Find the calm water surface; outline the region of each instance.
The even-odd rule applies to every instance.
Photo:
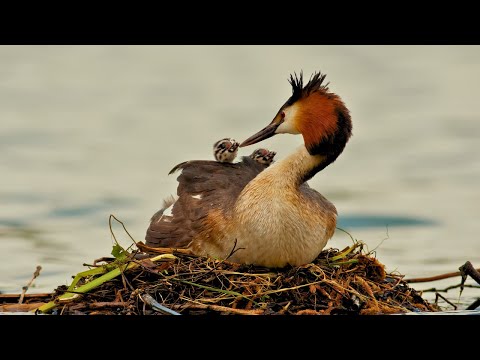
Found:
[[[176,192],[176,177],[166,175],[175,164],[190,159],[212,159],[212,142],[227,136],[243,140],[268,124],[291,93],[287,78],[291,72],[303,70],[308,77],[315,70],[326,72],[331,89],[342,97],[352,113],[354,133],[344,152],[335,163],[314,177],[309,183],[334,203],[339,211],[339,226],[372,250],[389,271],[397,271],[409,277],[421,277],[456,271],[467,259],[480,268],[480,106],[480,46],[1,46],[0,55],[0,292],[19,293],[39,264],[44,268],[30,292],[46,292],[71,281],[71,276],[85,269],[82,264],[110,254],[113,242],[108,225],[108,217],[112,213],[122,221],[136,240],[143,240],[150,216],[159,209],[163,198]],[[301,136],[280,135],[262,142],[262,146],[276,150],[279,160],[301,143]],[[459,283],[459,278],[415,285],[417,289],[442,288]],[[351,244],[349,236],[338,230],[328,246],[342,248]],[[467,289],[460,299],[460,307],[480,296],[480,289]],[[132,243],[119,226],[113,226],[119,242],[126,247]],[[454,301],[458,300],[458,290],[451,290],[445,295]],[[247,147],[240,155],[251,153]]]

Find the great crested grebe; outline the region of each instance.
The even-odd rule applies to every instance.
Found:
[[[352,126],[349,112],[340,97],[328,90],[327,84],[323,84],[326,75],[315,72],[304,87],[302,73],[298,76],[291,75],[289,81],[292,87],[292,95],[279,110],[270,124],[243,142],[240,147],[247,146],[281,133],[302,134],[305,143],[294,152],[269,166],[261,164],[246,156],[238,163],[226,163],[214,161],[189,161],[176,165],[170,173],[179,170],[177,194],[179,199],[166,202],[163,208],[153,216],[145,236],[147,246],[160,247],[187,248],[193,253],[236,262],[272,267],[297,266],[311,262],[317,257],[335,231],[337,212],[335,206],[318,192],[310,188],[306,182],[318,172],[336,160],[343,150],[351,135]]]
[[[214,143],[213,148],[214,157],[216,161],[223,162],[233,162],[237,154],[238,148],[240,144],[231,138],[224,138]],[[265,165],[270,165],[273,161],[273,159],[277,152],[266,150],[268,149],[259,148],[252,152],[250,156],[253,160]]]

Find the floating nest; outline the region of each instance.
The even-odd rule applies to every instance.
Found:
[[[334,249],[324,250],[312,263],[301,266],[276,269],[240,264],[191,255],[187,251],[164,248],[149,248],[139,241],[134,250],[125,250],[116,244],[111,254],[115,257],[98,259],[93,265],[86,265],[91,269],[77,275],[69,287],[60,286],[34,311],[42,313],[63,315],[84,314],[136,315],[159,314],[186,315],[203,314],[282,315],[385,314],[440,311],[440,309],[424,300],[419,292],[408,286],[401,275],[386,273],[385,268],[372,254],[364,251],[363,243],[355,241],[353,245],[342,250]]]

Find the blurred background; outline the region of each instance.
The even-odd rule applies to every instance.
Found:
[[[309,183],[335,204],[339,213],[338,226],[365,244],[390,271],[397,271],[408,278],[428,276],[455,271],[468,260],[480,268],[480,149],[480,46],[229,46],[0,46],[0,293],[18,293],[31,278],[36,266],[41,264],[42,270],[29,292],[50,292],[59,285],[69,284],[72,275],[87,269],[82,265],[109,254],[114,243],[107,220],[111,213],[122,221],[136,240],[143,240],[151,215],[160,208],[163,198],[176,192],[176,176],[167,176],[169,170],[179,162],[192,159],[212,159],[212,144],[220,138],[229,137],[242,141],[268,124],[292,92],[287,80],[290,73],[303,71],[306,77],[319,70],[327,74],[330,90],[340,95],[352,113],[354,135],[337,161],[316,175]],[[302,136],[278,135],[258,145],[277,151],[276,159],[280,159],[302,143]],[[338,230],[328,246],[342,249],[351,244],[350,236]],[[419,290],[435,286],[440,288],[459,283],[458,278],[414,285]],[[127,248],[132,242],[117,223],[113,228],[121,245]],[[476,289],[467,289],[461,299],[467,303],[479,295]],[[458,300],[458,290],[451,290],[445,295]],[[249,147],[240,150],[240,155],[248,155],[253,149]]]

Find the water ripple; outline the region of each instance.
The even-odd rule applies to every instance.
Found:
[[[416,217],[393,215],[384,215],[374,214],[370,215],[354,214],[349,215],[339,216],[337,226],[341,228],[345,228],[349,229],[354,228],[362,228],[395,227],[402,226],[400,227],[411,226],[434,226],[439,224],[438,222],[431,219]]]

